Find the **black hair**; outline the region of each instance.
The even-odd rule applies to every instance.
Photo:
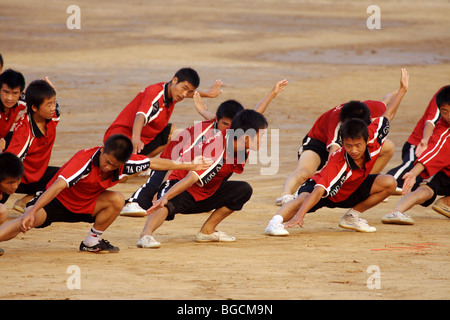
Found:
[[[245,133],[253,137],[259,130],[268,128],[268,123],[265,117],[260,113],[254,110],[249,109],[245,109],[237,114],[233,119],[230,128],[235,134],[236,139],[238,137],[235,133],[241,130]]]
[[[0,153],[0,182],[8,178],[16,178],[18,179],[22,177],[24,173],[24,167],[22,161],[15,155],[9,152]]]
[[[25,89],[25,80],[23,75],[19,72],[11,69],[8,69],[1,73],[0,78],[0,89],[3,84],[6,84],[12,89],[19,87],[21,92]]]
[[[342,123],[349,119],[356,118],[363,120],[366,124],[370,124],[371,120],[371,116],[370,111],[366,104],[360,101],[352,101],[345,103],[341,109],[340,116],[340,120]]]
[[[108,138],[104,144],[104,150],[103,152],[107,154],[111,154],[116,160],[123,163],[127,162],[130,158],[133,152],[133,145],[131,140],[127,136],[120,134],[116,134]]]
[[[235,100],[229,100],[222,102],[219,106],[216,112],[217,121],[223,118],[227,118],[232,119],[236,116],[236,114],[244,110],[244,108],[241,103],[240,103]]]
[[[444,105],[450,105],[450,85],[446,85],[448,86],[443,87],[436,96],[436,103],[438,107],[439,108]]]
[[[43,80],[33,80],[28,86],[25,93],[25,101],[27,105],[27,109],[30,114],[34,113],[33,112],[32,107],[33,105],[38,109],[45,99],[53,98],[52,97],[56,96],[56,91],[47,81]]]
[[[193,85],[197,89],[200,83],[200,79],[198,74],[194,69],[187,67],[189,68],[183,68],[179,70],[175,73],[174,77],[176,77],[178,82],[177,83],[181,82],[186,81]]]
[[[3,58],[0,52],[0,69],[3,68],[4,64]]]
[[[368,140],[369,135],[367,125],[363,120],[356,118],[352,118],[354,119],[349,119],[345,121],[344,122],[341,126],[340,129],[340,133],[342,138],[342,142],[345,139],[349,138],[354,140],[356,139],[363,138],[366,143]]]

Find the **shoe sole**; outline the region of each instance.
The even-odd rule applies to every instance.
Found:
[[[376,232],[376,229],[371,231],[372,230],[367,230],[359,229],[355,227],[350,226],[341,224],[339,224],[339,227],[346,229],[357,231],[359,232],[370,233]]]
[[[450,218],[450,212],[441,207],[437,205],[433,205],[432,208],[435,211],[447,217],[448,218]]]
[[[408,225],[413,225],[414,223],[415,222],[393,219],[383,219],[380,221],[384,224],[391,224]]]
[[[137,217],[144,217],[146,214],[146,212],[128,212],[126,213],[120,213],[120,216]]]
[[[161,244],[157,245],[151,246],[147,246],[137,245],[138,248],[149,249],[156,249],[161,247]]]

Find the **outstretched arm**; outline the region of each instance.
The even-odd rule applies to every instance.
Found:
[[[259,101],[254,110],[260,113],[264,113],[268,106],[271,102],[278,94],[279,93],[283,91],[288,83],[288,82],[285,78],[284,80],[278,81],[268,94],[261,100]]]
[[[406,70],[407,69],[402,68],[401,73],[400,86],[395,95],[390,101],[385,112],[384,111],[383,117],[386,117],[389,121],[393,120],[400,104],[408,88],[409,76]]]
[[[296,214],[291,220],[286,223],[286,227],[292,227],[296,225],[303,226],[303,221],[304,217],[308,212],[308,211],[316,205],[320,200],[325,192],[323,188],[318,186],[314,188],[310,195],[305,199],[302,205]]]

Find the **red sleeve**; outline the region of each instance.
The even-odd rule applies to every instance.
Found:
[[[365,100],[367,101],[363,101],[367,106],[369,109],[371,113],[371,119],[374,119],[382,116],[386,110],[386,106],[384,102],[380,101],[370,100]]]
[[[443,170],[450,171],[450,128],[436,132],[436,127],[435,132],[430,139],[430,142],[427,149],[423,153],[423,155],[416,161],[421,163],[425,168],[424,172],[421,173],[421,176],[425,179]]]
[[[10,144],[5,152],[10,152],[18,156],[22,161],[25,157],[28,149],[31,143],[33,138],[28,120],[28,115],[26,112],[19,120],[16,124],[14,128],[13,135]]]
[[[150,122],[157,117],[160,111],[160,107],[158,101],[164,93],[164,87],[161,88],[159,85],[152,85],[144,89],[143,95],[138,108],[137,114],[140,113],[144,115],[146,119],[146,124]]]

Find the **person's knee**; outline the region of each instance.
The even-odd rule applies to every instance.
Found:
[[[8,216],[8,210],[6,206],[1,204],[0,205],[0,225],[4,223],[7,220]]]
[[[120,212],[125,204],[125,199],[122,193],[116,191],[112,191],[108,196],[108,199],[110,203],[111,207],[112,206]]]

